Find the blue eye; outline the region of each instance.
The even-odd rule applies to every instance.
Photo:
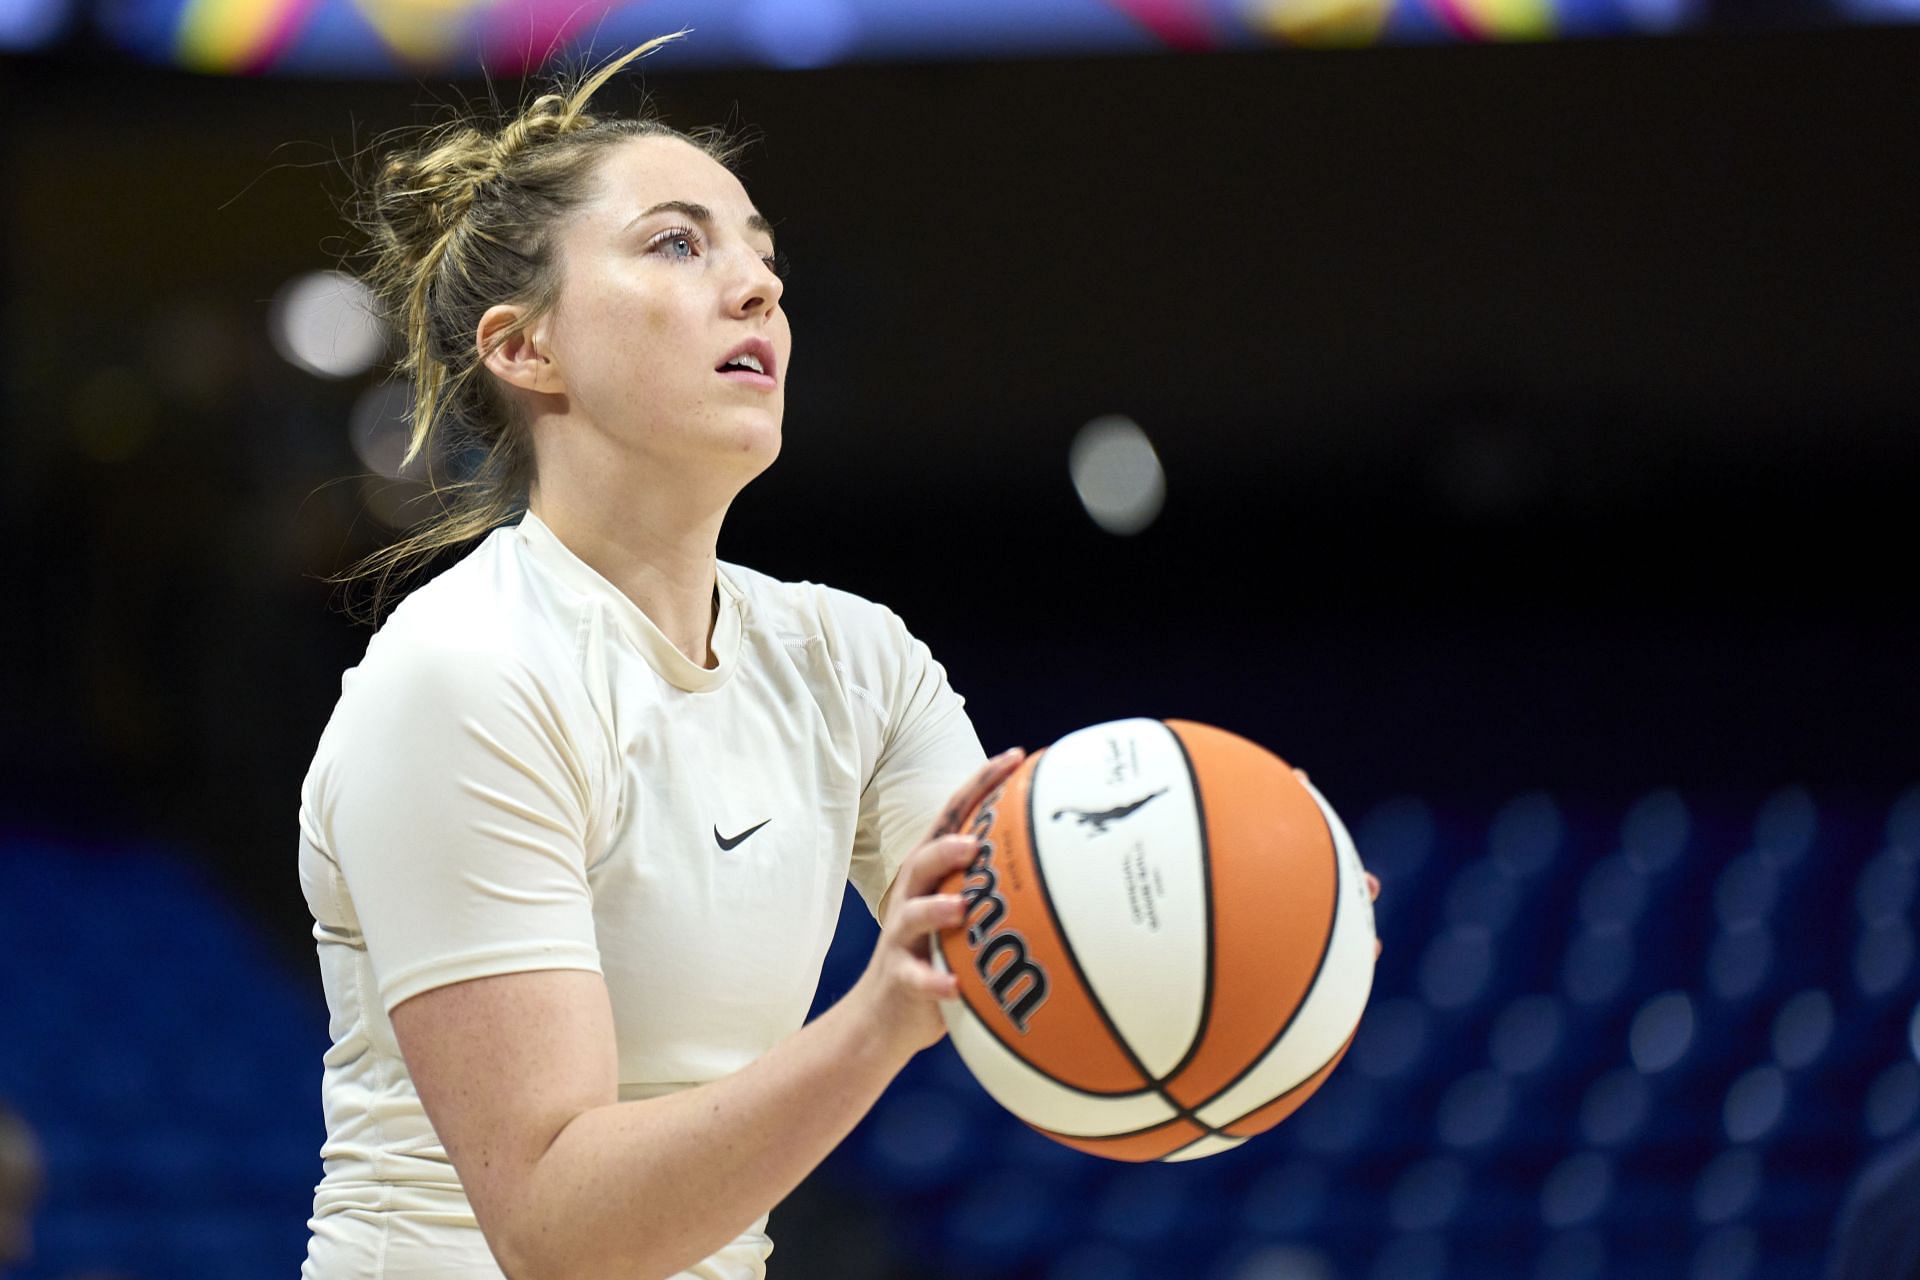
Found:
[[[668,255],[684,260],[692,258],[694,249],[699,243],[697,233],[688,228],[676,228],[665,231],[654,237],[649,246],[650,250],[659,248],[664,245],[677,245],[684,244],[689,247],[686,254],[672,253]]]

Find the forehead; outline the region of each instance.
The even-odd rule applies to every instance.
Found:
[[[628,139],[611,148],[597,169],[595,192],[589,203],[592,220],[610,230],[618,230],[637,213],[663,200],[678,200],[709,206],[722,221],[738,226],[754,209],[746,190],[735,175],[696,146],[673,137],[644,137]]]

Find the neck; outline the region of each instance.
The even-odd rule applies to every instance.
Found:
[[[650,485],[638,490],[609,482],[572,485],[549,483],[533,487],[528,507],[576,555],[621,590],[689,660],[706,669],[715,664],[710,641],[717,612],[717,539],[729,502],[701,501],[694,486]]]

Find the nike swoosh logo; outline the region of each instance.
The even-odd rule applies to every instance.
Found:
[[[714,837],[719,848],[723,851],[730,851],[770,822],[770,819],[757,824],[730,838],[720,835],[716,824],[714,828]]]

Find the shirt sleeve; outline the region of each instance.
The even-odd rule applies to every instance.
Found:
[[[601,970],[586,869],[592,775],[561,711],[565,701],[523,662],[482,650],[388,655],[353,671],[328,736],[335,737],[320,788],[321,839],[340,868],[385,1010],[434,987],[511,972],[548,969]]]
[[[955,790],[984,762],[985,754],[959,695],[949,685],[944,668],[892,612],[873,605],[881,619],[882,647],[878,665],[883,677],[874,693],[886,713],[876,761],[861,798],[849,878],[877,919],[882,900],[906,856],[925,837]]]

